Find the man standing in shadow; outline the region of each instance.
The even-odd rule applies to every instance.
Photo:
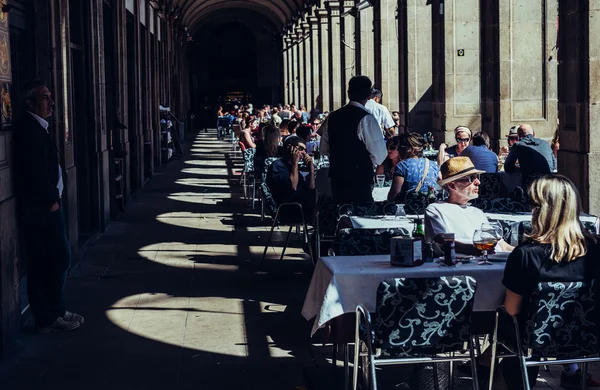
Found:
[[[61,201],[64,185],[56,147],[48,129],[49,125],[47,119],[52,116],[54,103],[48,87],[41,81],[30,81],[25,84],[22,94],[24,111],[18,123],[18,128],[15,132],[14,156],[16,176],[15,180],[19,209],[19,221],[22,228],[27,256],[27,283],[28,297],[36,328],[39,332],[66,331],[78,328],[84,321],[83,317],[66,310],[63,295],[64,286],[71,261],[71,254],[62,212]]]

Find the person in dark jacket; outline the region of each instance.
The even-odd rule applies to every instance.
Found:
[[[38,330],[43,332],[72,330],[78,328],[84,321],[83,317],[66,310],[63,293],[66,277],[71,261],[71,255],[61,205],[63,187],[62,169],[59,163],[57,150],[52,136],[49,132],[47,119],[52,115],[54,103],[48,87],[40,81],[30,81],[24,87],[23,94],[25,111],[20,118],[15,136],[14,152],[16,178],[15,182],[20,215],[19,214],[27,256],[27,285],[29,304]]]
[[[519,141],[511,147],[510,152],[505,162],[504,167],[505,171],[509,173],[520,171],[522,176],[522,185],[525,190],[534,179],[539,176],[556,172],[556,161],[551,147],[549,143],[541,139],[535,137],[535,133],[531,126],[527,124],[521,124],[518,129]]]

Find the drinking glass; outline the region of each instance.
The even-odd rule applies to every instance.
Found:
[[[482,256],[483,260],[478,262],[479,265],[492,265],[488,258],[488,250],[493,249],[501,237],[496,228],[490,224],[483,224],[479,229],[475,230],[473,237],[473,242],[476,248],[482,251]]]
[[[376,175],[376,177],[378,188],[383,188],[385,179],[385,175]]]

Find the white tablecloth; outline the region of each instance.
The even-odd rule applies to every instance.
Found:
[[[391,267],[389,255],[373,256],[349,256],[323,257],[318,261],[303,305],[302,314],[307,320],[315,318],[311,336],[329,321],[345,313],[353,313],[358,304],[364,304],[369,311],[374,312],[376,307],[376,291],[380,282],[386,279],[396,277],[426,277],[464,275],[473,276],[477,281],[478,286],[475,298],[474,311],[494,311],[502,303],[504,295],[504,288],[501,283],[507,254],[490,255],[492,261],[496,260],[495,264],[486,266],[478,265],[476,261],[452,267],[441,266],[436,263],[426,263],[419,267]]]
[[[403,217],[387,216],[367,217],[363,217],[351,216],[350,219],[354,228],[365,229],[381,229],[404,228],[411,232],[415,226],[413,220],[418,217],[423,218],[425,216],[409,216]],[[531,214],[511,214],[489,213],[484,213],[489,220],[500,220],[509,221],[514,224],[511,228],[511,238],[509,243],[514,246],[518,244],[518,223],[524,221],[531,221]],[[586,221],[593,222],[596,227],[596,231],[600,233],[600,220],[597,216],[587,215],[580,216],[581,221]]]

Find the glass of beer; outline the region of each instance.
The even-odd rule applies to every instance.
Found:
[[[501,238],[501,234],[499,234],[498,230],[491,225],[487,224],[482,224],[482,226],[474,232],[473,239],[474,246],[479,250],[482,251],[482,260],[477,263],[480,265],[492,265],[488,258],[488,251],[493,249]]]

